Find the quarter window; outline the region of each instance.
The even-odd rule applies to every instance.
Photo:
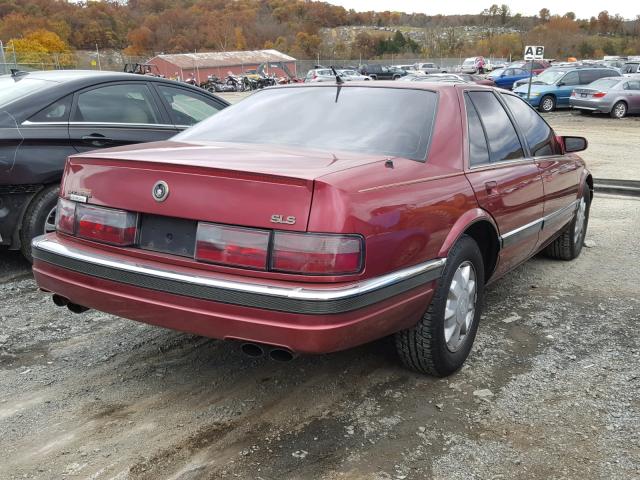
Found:
[[[520,98],[507,94],[502,94],[516,121],[524,135],[531,151],[531,156],[538,156],[553,155],[555,142],[553,131],[534,109],[530,107],[527,103]]]
[[[488,142],[491,163],[522,158],[525,156],[515,129],[509,117],[501,104],[492,92],[480,92],[477,91],[468,93],[477,111],[484,128]]]
[[[78,103],[73,116],[73,121],[81,122],[102,123],[150,124],[161,123],[159,113],[153,101],[151,92],[145,84],[120,84],[101,87],[78,94]]]
[[[640,81],[631,81],[627,82],[624,88],[627,90],[640,90]]]
[[[465,103],[467,112],[469,147],[469,159],[470,166],[475,166],[487,163],[489,163],[489,153],[486,138],[483,127],[475,107],[467,95],[465,95]]]
[[[188,91],[184,89],[163,85],[158,85],[158,89],[163,97],[170,106],[173,122],[177,125],[186,125],[190,126],[203,120],[217,113],[222,109],[222,105],[213,104],[213,101],[207,101],[200,95]]]

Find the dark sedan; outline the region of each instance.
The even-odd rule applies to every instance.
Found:
[[[55,208],[65,160],[69,155],[101,148],[168,139],[177,133],[228,106],[227,102],[206,91],[184,84],[160,78],[122,73],[87,71],[53,71],[49,72],[15,72],[11,75],[0,76],[0,244],[13,249],[21,249],[26,258],[31,259],[31,238],[54,229]]]

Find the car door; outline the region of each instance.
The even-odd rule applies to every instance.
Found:
[[[217,113],[227,106],[219,102],[212,98],[189,89],[178,86],[154,82],[152,85],[158,93],[165,108],[170,117],[173,124],[179,132]]]
[[[578,71],[571,71],[566,73],[562,79],[556,84],[557,88],[555,93],[556,97],[556,106],[569,106],[569,99],[574,88],[580,84],[580,80],[579,78]]]
[[[164,140],[176,134],[178,130],[159,107],[159,102],[147,82],[137,81],[133,82],[116,82],[98,85],[75,93],[69,126],[69,134],[72,145],[79,152],[100,148],[147,142]]]
[[[498,87],[504,88],[508,88],[508,85],[513,85],[514,80],[513,79],[514,69],[510,68],[512,69],[507,69],[499,76],[495,80]]]
[[[466,173],[480,206],[492,215],[499,230],[502,246],[499,265],[495,271],[498,276],[528,258],[534,251],[538,243],[538,237],[542,224],[544,196],[540,171],[533,159],[527,157],[513,120],[496,95],[490,91],[471,91],[464,93],[464,103],[467,117],[469,146]]]
[[[539,243],[543,243],[556,233],[558,229],[572,218],[577,197],[580,171],[580,163],[575,157],[563,155],[561,146],[558,142],[553,131],[546,122],[533,108],[520,98],[513,95],[504,94],[503,99],[523,134],[529,156],[537,165],[540,171],[544,195],[544,221]]]
[[[624,83],[624,94],[628,101],[628,113],[640,113],[640,80],[630,80]]]

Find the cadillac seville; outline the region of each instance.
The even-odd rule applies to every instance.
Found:
[[[71,155],[66,164],[56,212],[56,230],[33,240],[34,274],[41,289],[53,293],[54,301],[77,313],[92,308],[126,318],[214,338],[238,341],[247,354],[269,353],[273,359],[288,359],[298,353],[336,352],[393,334],[399,358],[409,368],[441,377],[457,371],[469,355],[478,326],[486,286],[540,252],[560,260],[573,260],[582,250],[593,192],[593,179],[577,152],[588,147],[584,137],[558,137],[539,114],[515,94],[477,85],[381,81],[274,87],[255,94],[166,141]]]

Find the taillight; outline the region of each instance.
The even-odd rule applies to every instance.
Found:
[[[358,236],[349,236],[299,233],[275,232],[274,237],[270,268],[275,271],[310,274],[329,275],[356,273],[361,270],[363,256],[362,239]]]
[[[571,96],[574,97],[576,96],[576,92],[575,90],[571,92]]]
[[[594,93],[593,96],[595,98],[601,98],[605,96],[607,94],[604,92],[596,92],[598,93]]]
[[[56,230],[65,233],[73,235],[75,232],[75,215],[76,203],[62,198],[59,198],[57,203],[55,220]]]
[[[77,236],[88,239],[120,246],[132,245],[135,241],[137,226],[137,214],[126,211],[81,204],[76,205],[76,232]]]
[[[203,223],[199,223],[196,238],[196,249],[195,256],[197,260],[213,263],[266,270],[270,235],[269,231],[256,229]]]

